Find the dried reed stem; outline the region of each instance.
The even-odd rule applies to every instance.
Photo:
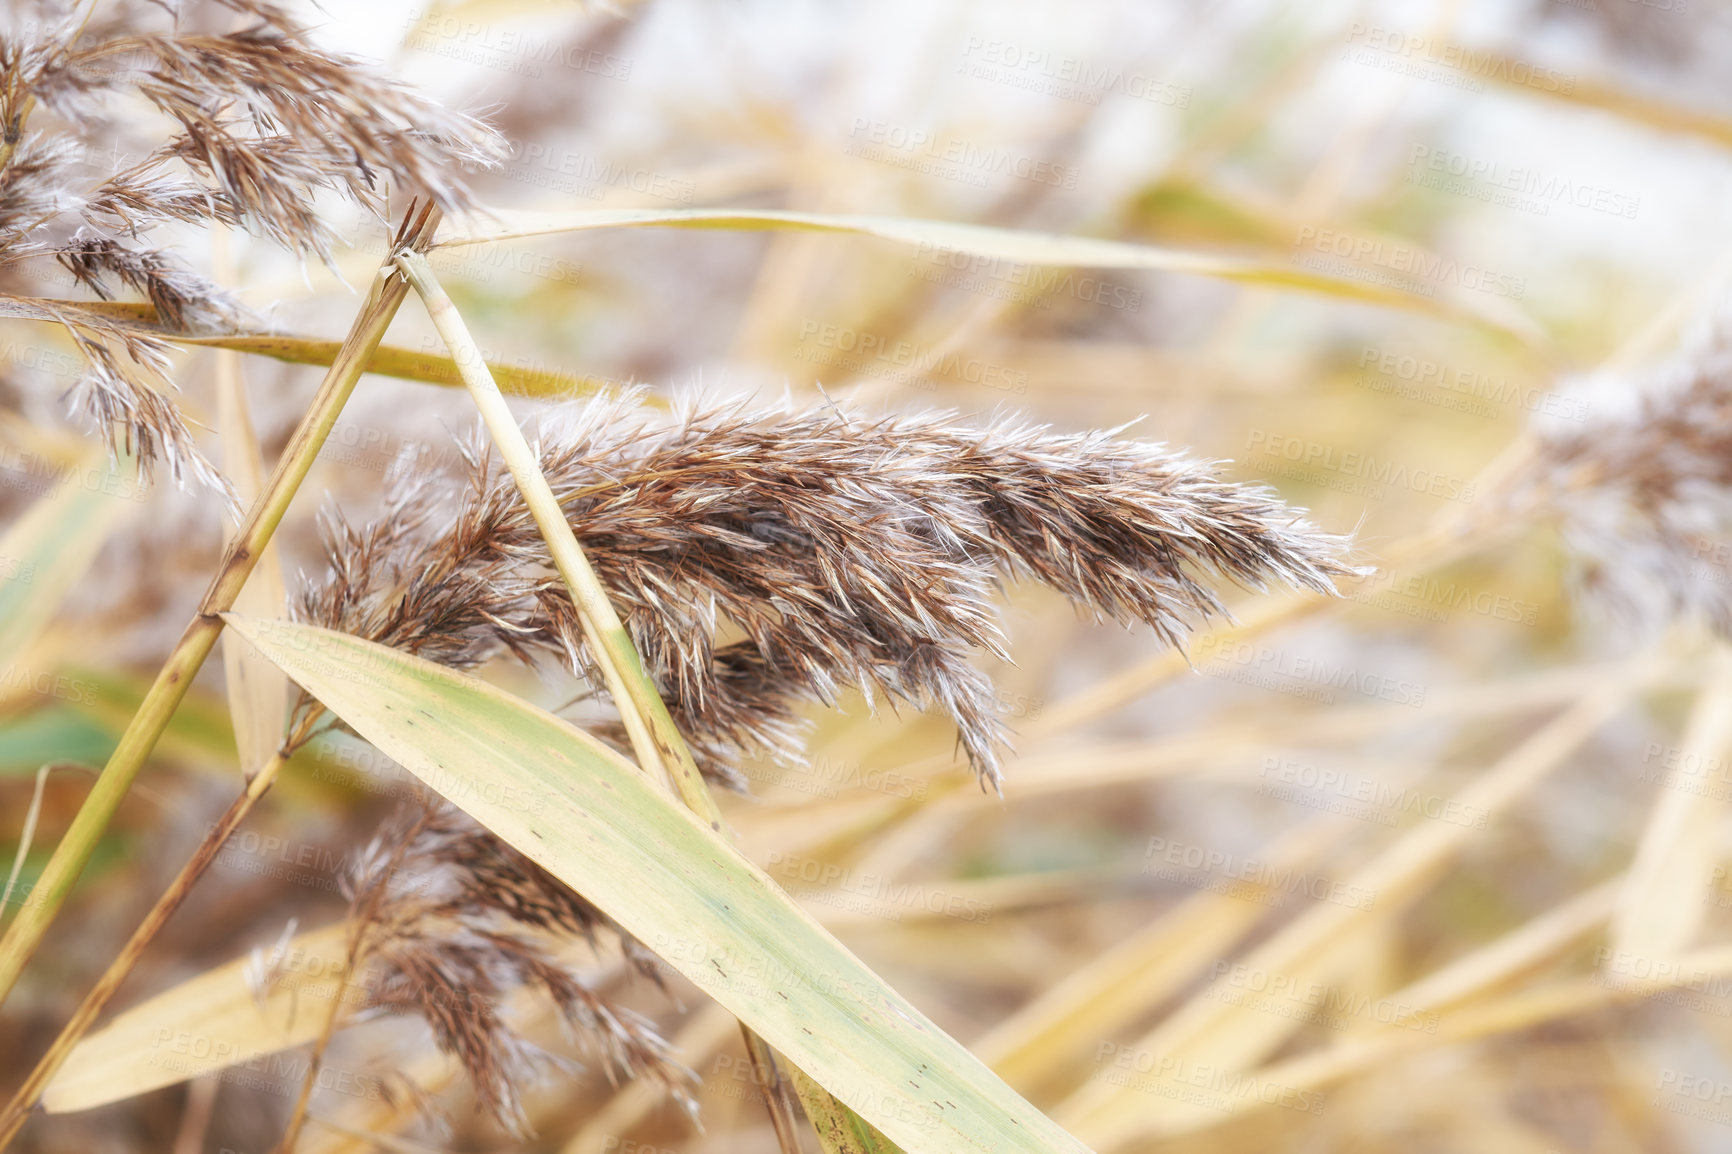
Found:
[[[790,1064],[795,1089],[826,1151],[834,1151],[838,1154],[900,1154],[900,1149],[856,1113],[840,1103],[817,1083],[796,1066]]]
[[[597,642],[593,650],[611,695],[622,704],[621,716],[642,769],[653,776],[666,771],[666,763],[644,720],[649,711],[623,707],[624,703],[638,704],[641,697],[622,676],[622,669],[641,668],[631,643],[572,532],[530,448],[462,318],[423,255],[410,252],[396,257],[398,268],[421,297],[519,491],[532,514],[588,632]]]
[[[366,904],[359,917],[352,918],[345,964],[340,982],[314,1047],[284,1134],[275,1148],[275,1154],[291,1154],[306,1119],[311,1096],[325,1053],[334,1034],[344,1003],[361,965],[367,935],[387,894],[388,886],[380,883],[367,893]],[[421,816],[394,848],[382,875],[388,879],[396,872],[418,835],[426,825],[433,811],[424,809]]]
[[[776,1051],[742,1020],[740,1028],[744,1045],[751,1062],[755,1079],[764,1097],[778,1144],[783,1154],[801,1154],[798,1132],[798,1119],[789,1095],[788,1085],[781,1075]],[[816,1090],[836,1106],[846,1111],[819,1086]]]
[[[127,726],[107,764],[44,869],[31,898],[0,941],[0,1002],[10,991],[83,870],[102,835],[222,631],[221,613],[230,609],[305,478],[408,290],[389,261],[375,278],[368,297],[307,412],[284,451],[266,487],[227,549],[199,608]],[[425,245],[437,223],[438,212],[430,202],[412,224],[406,216],[402,237]]]
[[[12,894],[24,866],[30,848],[33,843],[48,776],[56,766],[52,763],[41,765],[36,774],[31,798],[19,836],[19,842],[12,866],[3,889],[0,893],[0,921],[4,918],[5,910],[10,906]]]
[[[218,856],[230,836],[249,815],[254,805],[272,786],[286,759],[281,751],[251,775],[246,789],[238,796],[204,838],[84,999],[48,1050],[0,1114],[0,1150],[10,1143],[61,1066],[124,982],[155,937]]]

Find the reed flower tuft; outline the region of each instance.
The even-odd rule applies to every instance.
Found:
[[[742,757],[798,755],[795,709],[802,700],[836,705],[843,690],[948,713],[981,780],[996,787],[1007,734],[990,680],[972,663],[977,652],[1008,657],[992,596],[1005,579],[1040,580],[1099,618],[1147,624],[1172,645],[1222,607],[1211,581],[1262,589],[1272,581],[1332,594],[1334,578],[1350,573],[1342,540],[1319,532],[1265,489],[1220,480],[1212,465],[1157,444],[1123,439],[1114,431],[1063,435],[1007,416],[974,427],[947,413],[874,417],[829,407],[694,406],[669,419],[650,415],[629,396],[561,411],[541,430],[540,465],[683,731],[714,778],[739,786]],[[471,448],[451,528],[431,537],[418,531],[453,494],[430,481],[400,493],[380,520],[356,530],[334,515],[326,539],[332,577],[306,593],[300,612],[309,620],[466,667],[508,650],[522,658],[550,651],[600,687],[576,613],[511,478]]]
[[[164,223],[247,228],[298,254],[330,261],[338,239],[317,212],[317,195],[333,191],[382,214],[386,193],[425,198],[449,213],[475,208],[464,172],[497,163],[506,153],[502,137],[476,119],[443,108],[355,59],[320,48],[286,8],[260,0],[207,0],[173,7],[136,1],[100,5],[104,12],[43,0],[21,5],[0,32],[0,274],[18,275],[32,262],[51,257],[104,302],[125,290],[145,298],[153,314],[148,328],[84,310],[68,328],[90,371],[72,393],[75,411],[108,436],[111,447],[138,446],[141,469],[164,456],[177,483],[190,474],[220,487],[218,471],[200,456],[165,375],[171,334],[257,327],[235,300],[149,238]],[[129,95],[143,99],[174,127],[149,138],[123,139],[102,117],[107,105]],[[37,315],[53,302],[11,295],[9,315]],[[95,158],[108,170],[93,180],[78,176],[79,161]],[[51,127],[30,127],[29,118],[40,107],[60,120]],[[97,350],[120,340],[128,356],[103,358]]]
[[[1723,636],[1732,637],[1732,305],[1725,305],[1699,323],[1675,356],[1636,381],[1616,380],[1596,402],[1594,419],[1583,428],[1543,433],[1537,460],[1515,488],[1516,498],[1536,509],[1552,509],[1568,549],[1573,583],[1591,602],[1642,628],[1656,627],[1678,617],[1697,615]]]
[[[345,885],[355,934],[349,972],[361,976],[366,1008],[378,1013],[419,1016],[428,1024],[437,1046],[460,1061],[484,1110],[515,1136],[528,1136],[529,1127],[519,1093],[556,1059],[516,1032],[502,1011],[505,997],[519,988],[537,990],[551,1002],[579,1048],[599,1057],[610,1080],[644,1077],[660,1085],[695,1117],[695,1075],[672,1059],[669,1045],[648,1021],[628,1009],[611,1005],[557,957],[556,946],[576,935],[596,945],[602,933],[617,934],[627,943],[627,956],[643,974],[660,981],[651,959],[604,915],[542,869],[455,810],[437,801],[427,806],[418,801],[406,804],[358,859]]]

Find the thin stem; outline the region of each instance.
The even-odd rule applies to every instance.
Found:
[[[408,290],[387,262],[374,281],[365,304],[263,492],[231,542],[195,616],[176,645],[120,739],[113,754],[53,854],[30,898],[0,941],[0,1002],[10,992],[77,880],[119,806],[224,628],[220,613],[229,610],[308,472]],[[425,245],[438,218],[431,204],[404,232]]]
[[[383,870],[365,893],[364,907],[358,910],[351,904],[350,932],[346,962],[342,978],[310,1057],[309,1064],[284,1133],[273,1154],[291,1154],[307,1118],[311,1095],[326,1052],[335,1032],[342,1008],[368,951],[368,936],[378,915],[380,905],[410,846],[426,827],[431,811],[426,809],[395,846]]]
[[[281,1139],[274,1149],[274,1154],[291,1154],[306,1120],[312,1092],[326,1052],[335,1032],[342,1006],[348,994],[361,943],[358,938],[350,947],[348,964],[310,1055],[308,1069],[301,1083],[291,1115]]]
[[[189,1083],[180,1126],[172,1154],[202,1154],[216,1099],[221,1086],[220,1080],[213,1077],[201,1077]]]
[[[560,505],[540,471],[539,466],[460,315],[423,258],[398,262],[425,304],[513,478],[538,525],[577,608],[585,631],[593,638],[602,638],[608,629],[621,626],[616,616],[610,623],[611,605],[569,528]],[[665,762],[640,711],[622,708],[621,714],[640,766],[652,775],[665,770]],[[593,650],[611,696],[620,703],[632,700],[621,670],[630,667],[616,648],[604,641]]]
[[[764,1096],[778,1143],[784,1154],[801,1154],[798,1133],[798,1119],[786,1084],[782,1078],[778,1067],[776,1051],[742,1020],[740,1027],[746,1051],[750,1058],[759,1087]]]
[[[219,854],[227,840],[273,783],[287,758],[280,751],[251,777],[246,789],[235,799],[202,841],[102,975],[0,1115],[0,1149],[11,1141],[60,1067],[127,978],[157,933],[161,930]]]
[[[659,767],[669,773],[683,802],[719,832],[723,827],[721,812],[599,580],[583,552],[558,501],[456,307],[421,254],[408,251],[398,256],[398,266],[420,297],[472,395],[491,436],[539,528],[557,568],[572,597],[643,769],[653,774]],[[785,1154],[799,1154],[795,1114],[782,1085],[773,1050],[742,1021],[742,1034],[779,1141]]]
[[[20,835],[19,845],[3,891],[0,895],[0,921],[4,920],[6,909],[10,904],[12,892],[21,873],[33,841],[45,791],[47,777],[54,768],[54,764],[45,764],[37,771],[33,792]]]
[[[649,772],[666,769],[685,803],[720,830],[720,813],[703,782],[691,754],[643,666],[634,645],[576,539],[560,505],[458,311],[422,254],[410,252],[399,255],[397,263],[422,300],[453,358],[504,461],[548,545],[553,560],[588,631],[609,691],[616,701],[641,765]]]
[[[822,1146],[830,1154],[901,1154],[900,1149],[869,1123],[840,1103],[798,1067],[790,1063],[791,1075],[795,1089],[817,1132]]]

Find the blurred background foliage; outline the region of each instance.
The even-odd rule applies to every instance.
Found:
[[[1148,634],[1095,625],[1041,589],[1006,591],[1016,666],[993,670],[1018,744],[1002,800],[978,792],[938,718],[814,711],[809,769],[763,768],[726,808],[747,849],[871,966],[1099,1150],[1711,1151],[1732,1143],[1732,967],[1701,969],[1728,931],[1725,751],[1702,712],[1726,670],[1698,622],[1649,631],[1572,597],[1569,552],[1550,520],[1504,498],[1532,438],[1594,427],[1720,303],[1729,269],[1732,14],[1705,0],[1488,0],[1429,3],[823,3],[672,0],[605,6],[477,0],[307,9],[322,38],[500,126],[516,155],[475,187],[501,209],[743,206],[963,221],[1229,253],[1403,291],[1415,308],[1375,308],[1267,285],[1138,271],[1040,270],[844,235],[633,229],[441,251],[433,260],[492,360],[687,395],[825,396],[870,407],[1026,412],[1065,430],[1119,425],[1223,461],[1227,476],[1268,483],[1382,570],[1339,602],[1246,596],[1242,631],[1200,636],[1186,664]],[[195,605],[221,548],[216,505],[166,486],[63,524],[93,559],[68,576],[0,557],[13,597],[54,614],[11,648],[0,694],[0,851],[16,847],[38,766],[55,761],[21,893]],[[322,1092],[303,1149],[764,1150],[772,1140],[730,1021],[676,982],[667,998],[604,957],[595,976],[661,1024],[704,1080],[702,1133],[652,1096],[573,1069],[530,1097],[541,1139],[516,1147],[468,1112],[462,1081],[403,1023],[344,1030],[334,1063],[404,1070],[450,1113],[449,1134],[374,1096]],[[335,883],[403,783],[353,739],[307,749],[134,976],[127,1003],[342,912]],[[190,697],[0,1026],[6,1053],[37,1053],[230,796],[237,756],[215,669]],[[433,386],[367,377],[280,537],[287,574],[318,565],[314,496],[369,515],[393,476],[453,460],[452,434],[471,425],[465,397]],[[231,1076],[31,1125],[30,1149],[268,1149],[296,1082]],[[352,247],[328,270],[235,235],[224,253],[187,251],[280,329],[336,335],[384,251],[387,227],[336,201],[324,206]],[[0,517],[17,524],[50,463],[86,460],[53,406],[77,359],[43,327],[5,320]],[[249,357],[245,376],[267,459],[280,448],[318,381],[317,370]],[[190,348],[176,364],[186,410],[215,427],[214,355]],[[413,350],[440,347],[420,310],[405,309],[389,339]],[[1638,999],[1621,981],[1684,963],[1682,987]],[[516,689],[551,708],[577,691],[499,672]]]

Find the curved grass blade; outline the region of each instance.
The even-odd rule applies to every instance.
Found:
[[[478,679],[345,635],[308,626],[227,615],[225,621],[375,746],[594,903],[900,1147],[930,1154],[994,1151],[1083,1151],[1085,1147],[1017,1095],[966,1050],[889,987],[708,826],[611,750],[573,725]]]
[[[1485,75],[1511,92],[1544,97],[1581,108],[1610,113],[1633,123],[1666,132],[1692,135],[1724,147],[1732,145],[1732,120],[1701,104],[1658,99],[1624,86],[1591,78],[1575,77],[1569,86],[1559,86],[1553,91],[1534,85],[1517,83],[1510,77],[1521,74],[1520,63],[1501,56],[1492,56],[1486,59]]]
[[[56,608],[93,562],[127,503],[123,498],[137,493],[133,480],[125,476],[130,462],[124,460],[105,466],[101,448],[93,448],[74,463],[50,470],[61,478],[59,485],[39,499],[0,539],[0,665],[11,666],[47,626]]]
[[[1496,301],[1446,301],[1372,283],[1336,278],[1282,262],[1144,245],[1097,238],[1014,230],[964,223],[899,217],[839,215],[751,209],[645,210],[620,209],[553,212],[490,210],[488,226],[477,231],[447,231],[435,247],[483,243],[602,228],[665,227],[708,229],[817,231],[871,236],[912,245],[931,255],[953,254],[1023,265],[1051,267],[1134,269],[1202,275],[1270,288],[1291,289],[1476,323],[1529,343],[1540,335],[1531,318]]]
[[[1719,789],[1658,789],[1612,922],[1610,946],[1643,958],[1672,958],[1698,942],[1713,908],[1702,896],[1714,893],[1724,875],[1719,851],[1728,803]],[[1691,710],[1680,743],[1682,764],[1719,765],[1732,741],[1732,650],[1717,644],[1710,672]]]
[[[81,1040],[46,1089],[41,1104],[51,1114],[95,1108],[237,1065],[255,1065],[272,1054],[313,1041],[320,1032],[340,982],[347,955],[347,924],[340,923],[298,935],[265,952],[265,969],[276,974],[263,998],[254,990],[260,965],[248,956],[223,964],[117,1015],[108,1025]]]
[[[295,364],[330,367],[343,342],[284,333],[251,333],[187,334],[163,327],[153,306],[146,302],[110,302],[0,296],[0,317],[60,324],[62,315],[85,320],[97,326],[132,330],[179,345],[226,349]],[[580,399],[621,387],[625,382],[578,375],[540,367],[487,362],[502,391],[515,395],[548,399]],[[381,344],[370,355],[362,371],[453,388],[462,384],[459,369],[450,356]],[[645,404],[658,404],[654,398],[645,397]]]
[[[223,663],[229,706],[242,773],[250,774],[270,761],[282,739],[288,698],[288,682],[280,671],[246,647],[223,644]],[[250,504],[263,489],[267,473],[249,412],[239,354],[230,350],[217,351],[219,423],[225,471],[240,501]],[[285,611],[286,589],[277,544],[267,544],[252,574],[237,596],[235,606],[250,614],[273,616]],[[233,540],[237,525],[225,522],[225,546]]]
[[[340,347],[340,342],[280,334],[234,334],[196,337],[173,336],[174,343],[222,348],[296,364],[330,366]],[[623,383],[541,368],[489,362],[489,368],[505,393],[528,397],[565,400],[594,396],[618,387]],[[462,386],[459,368],[450,356],[382,345],[368,359],[364,372],[450,387]]]

